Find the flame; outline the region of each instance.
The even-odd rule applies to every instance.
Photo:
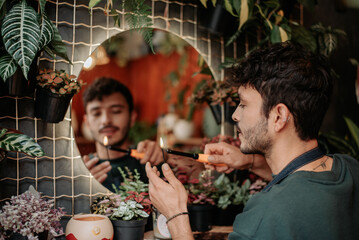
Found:
[[[163,148],[164,146],[163,140],[161,136],[160,138],[160,147]]]
[[[107,146],[108,144],[108,137],[106,136],[104,136],[104,138],[103,142],[104,146]]]

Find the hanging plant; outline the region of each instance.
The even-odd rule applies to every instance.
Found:
[[[40,157],[44,155],[45,154],[43,150],[38,143],[37,143],[30,137],[19,132],[15,130],[11,130],[4,128],[3,127],[0,131],[0,148],[6,151],[11,151],[20,152],[24,153],[33,157]]]

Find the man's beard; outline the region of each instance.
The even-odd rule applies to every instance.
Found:
[[[267,119],[263,119],[257,124],[253,127],[250,128],[246,130],[241,131],[242,135],[242,139],[241,141],[242,143],[240,147],[241,152],[245,154],[261,154],[263,155],[267,153],[270,149],[272,145],[272,141],[270,137],[267,136],[268,130],[267,123]],[[243,142],[245,142],[245,147],[243,143]],[[239,126],[238,129],[240,130]]]

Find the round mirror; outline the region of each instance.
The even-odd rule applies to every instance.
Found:
[[[79,94],[75,95],[72,104],[72,119],[77,145],[82,156],[97,153],[96,144],[104,145],[118,143],[119,139],[114,142],[110,143],[99,132],[104,130],[99,126],[108,124],[96,122],[92,128],[87,116],[89,103],[96,99],[102,102],[112,100],[105,97],[90,97],[90,101],[86,100],[86,110],[84,106],[83,97],[85,91],[99,81],[107,81],[114,80],[121,83],[131,92],[133,99],[133,114],[128,115],[128,124],[117,128],[123,132],[123,137],[128,139],[131,145],[135,145],[140,141],[147,139],[159,142],[159,137],[163,139],[165,147],[178,147],[188,152],[200,147],[204,136],[202,128],[203,122],[203,112],[201,108],[192,108],[187,102],[188,97],[192,94],[198,84],[212,76],[200,73],[203,68],[203,60],[196,50],[183,40],[173,34],[160,30],[155,30],[153,40],[154,54],[138,32],[134,31],[123,32],[108,39],[95,49],[86,61],[78,77],[83,80],[86,84]],[[105,158],[111,159],[111,153],[107,152]],[[119,108],[114,108],[110,111],[124,111]],[[103,184],[112,191],[111,185]],[[109,129],[108,133],[117,129]],[[93,114],[101,114],[97,112]]]

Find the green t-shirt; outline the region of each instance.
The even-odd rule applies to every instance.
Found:
[[[229,236],[229,240],[242,239],[285,240],[295,239],[306,240],[311,239],[320,240],[341,239],[339,240],[352,239],[359,239],[359,165],[358,161],[348,156],[339,154],[333,155],[333,166],[331,171],[321,172],[298,171],[290,175],[278,184],[274,185],[269,192],[261,192],[253,196],[248,202],[243,212],[237,216],[233,226],[233,231]]]
[[[126,174],[127,176],[127,172],[125,169],[126,166],[133,174],[135,174],[135,170],[136,168],[140,175],[140,180],[141,180],[146,183],[148,183],[148,179],[145,170],[145,165],[141,164],[140,161],[135,158],[131,157],[132,156],[125,155],[125,156],[115,159],[113,159],[109,161],[112,167],[111,171],[108,173],[108,177],[106,179],[102,184],[111,191],[114,191],[112,184],[114,184],[118,188],[124,180],[122,177],[120,171],[119,173],[118,167],[122,167],[121,168]],[[104,159],[100,159],[97,165],[103,162],[108,161],[107,159],[103,160]]]

